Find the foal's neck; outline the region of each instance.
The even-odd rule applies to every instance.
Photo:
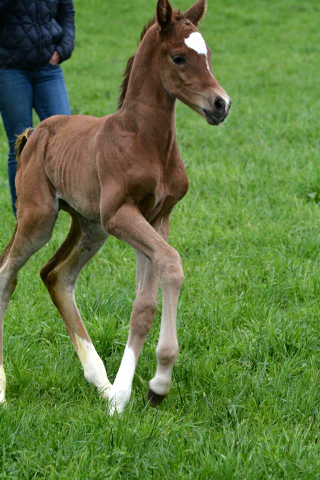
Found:
[[[124,128],[129,131],[133,131],[139,135],[146,143],[152,143],[153,148],[156,147],[160,156],[164,159],[169,156],[176,141],[176,136],[175,99],[170,96],[164,89],[161,83],[156,66],[156,55],[157,35],[156,28],[152,27],[146,34],[135,56],[133,65],[125,98],[122,106],[119,112]]]

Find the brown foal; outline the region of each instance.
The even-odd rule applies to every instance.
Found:
[[[231,101],[213,75],[210,64],[210,51],[196,26],[205,13],[206,0],[199,0],[183,14],[179,11],[173,11],[167,0],[158,0],[155,19],[144,29],[138,51],[128,62],[118,113],[101,118],[86,116],[55,116],[45,120],[34,130],[28,129],[18,138],[17,149],[20,156],[16,182],[18,196],[16,228],[13,237],[0,258],[0,402],[4,403],[6,382],[3,364],[3,320],[6,308],[16,285],[18,271],[36,251],[49,241],[60,209],[68,211],[72,218],[71,229],[65,241],[56,253],[41,270],[41,277],[63,319],[83,367],[85,378],[99,389],[103,397],[109,400],[110,412],[122,412],[131,395],[132,382],[139,355],[153,320],[157,304],[158,282],[163,292],[163,306],[159,341],[156,349],[157,367],[155,375],[149,383],[148,399],[153,406],[159,404],[169,391],[173,366],[178,354],[176,319],[178,296],[184,277],[179,254],[168,244],[169,218],[174,206],[187,193],[188,181],[176,141],[175,110],[176,99],[180,100],[204,117],[209,124],[216,125],[224,121],[229,112]],[[113,385],[109,382],[104,365],[94,347],[81,318],[75,302],[74,291],[79,272],[106,241],[110,234],[130,244],[136,250],[137,260],[136,296],[130,321],[130,331],[121,364]]]

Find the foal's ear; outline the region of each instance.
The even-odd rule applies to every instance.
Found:
[[[189,20],[190,20],[196,27],[199,22],[205,15],[206,12],[207,2],[206,0],[198,0],[195,4],[190,7],[184,14],[184,17]]]
[[[171,22],[172,12],[172,8],[168,0],[158,0],[157,7],[157,21],[159,25],[161,30],[165,29],[169,26]]]

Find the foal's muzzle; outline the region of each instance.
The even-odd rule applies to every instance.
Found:
[[[214,102],[212,110],[203,109],[204,112],[207,120],[211,125],[218,125],[224,121],[228,115],[230,110],[231,104],[231,100],[227,101],[221,97],[217,96]]]

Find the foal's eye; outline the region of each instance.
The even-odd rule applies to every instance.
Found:
[[[186,58],[184,56],[178,55],[174,55],[176,56],[171,57],[174,63],[179,66],[182,65],[184,65],[186,62]]]

